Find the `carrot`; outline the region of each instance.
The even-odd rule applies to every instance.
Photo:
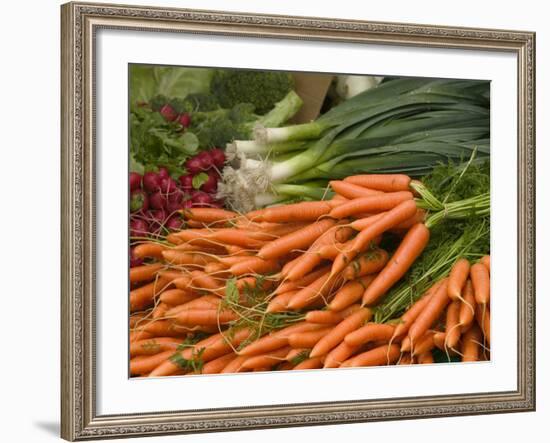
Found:
[[[286,310],[289,300],[300,290],[293,290],[283,293],[279,294],[272,298],[267,307],[266,310],[267,313],[281,312]]]
[[[191,309],[206,310],[216,310],[218,307],[221,301],[219,297],[211,295],[205,295],[194,299],[182,304],[175,306],[167,311],[165,315],[168,317],[173,317],[183,311]]]
[[[264,259],[272,259],[280,257],[296,249],[302,249],[308,247],[321,235],[335,224],[335,220],[325,219],[326,220],[321,220],[299,230],[271,242],[262,247],[258,252],[258,256]]]
[[[244,274],[270,274],[276,272],[281,268],[277,260],[266,260],[259,257],[251,257],[246,260],[236,263],[229,268],[229,273],[235,276],[240,276]]]
[[[366,174],[364,175],[360,175],[350,176],[344,179],[344,181],[353,184],[371,189],[387,192],[405,191],[408,190],[411,182],[411,178],[403,174]]]
[[[400,353],[399,346],[395,344],[389,345],[386,344],[362,353],[345,361],[341,365],[341,367],[354,367],[371,366],[388,365],[394,363],[399,359]]]
[[[462,355],[462,362],[479,361],[480,348],[481,336],[481,332],[476,324],[473,324],[469,330],[465,332],[464,336],[463,336],[461,353]]]
[[[448,286],[448,295],[451,300],[460,300],[461,296],[462,290],[468,278],[470,270],[470,265],[467,259],[462,258],[456,261],[452,267],[449,275]]]
[[[160,294],[159,299],[161,302],[170,305],[174,305],[172,306],[183,304],[196,298],[197,298],[197,295],[191,292],[185,290],[177,289],[169,289],[164,291]]]
[[[482,257],[479,262],[485,266],[489,272],[490,274],[490,256],[488,255],[486,255]]]
[[[369,305],[374,303],[404,275],[417,257],[421,254],[429,241],[430,233],[429,229],[423,223],[418,223],[409,230],[401,242],[398,248],[391,259],[380,273],[376,277],[367,288],[363,296],[363,305]]]
[[[321,357],[313,357],[315,358],[310,358],[303,361],[292,368],[294,370],[318,369],[319,369],[323,367],[323,362]]]
[[[434,331],[427,330],[424,335],[420,337],[414,345],[411,353],[413,357],[424,354],[424,353],[429,352],[435,347],[434,336]]]
[[[361,307],[357,304],[350,306],[341,312],[337,312],[328,310],[315,310],[307,312],[305,316],[305,321],[310,323],[325,324],[333,324],[338,323]]]
[[[160,364],[167,360],[174,352],[173,350],[168,350],[154,355],[144,356],[135,357],[130,360],[130,373],[133,375],[139,375],[148,373],[152,371]]]
[[[475,313],[476,304],[473,287],[471,281],[472,280],[467,280],[463,290],[463,302],[460,309],[459,316],[459,322],[461,326],[461,333],[465,332],[470,326],[474,318],[474,311]]]
[[[476,321],[480,328],[486,341],[490,344],[490,311],[486,306],[482,305],[477,305],[475,315]]]
[[[487,267],[480,263],[476,263],[470,267],[470,277],[472,281],[476,303],[483,305],[489,304],[490,292],[490,285],[489,272]]]
[[[156,272],[160,270],[164,266],[161,264],[144,264],[146,265],[137,266],[130,268],[129,275],[129,279],[130,283],[133,283],[149,281],[154,278]]]
[[[294,282],[286,281],[282,282],[276,289],[275,294],[281,294],[290,291],[298,289],[302,289],[313,283],[316,279],[329,272],[330,268],[326,266],[311,272],[300,279]]]
[[[223,221],[227,221],[238,217],[238,213],[217,208],[189,208],[181,211],[182,215],[186,218],[191,220],[198,221],[204,223],[210,223]]]
[[[253,356],[245,360],[242,364],[243,368],[251,369],[266,368],[270,368],[278,363],[282,362],[288,353],[290,349],[289,347],[284,347],[265,354]]]
[[[345,336],[349,333],[363,325],[363,323],[369,320],[373,313],[367,308],[362,308],[352,314],[337,325],[315,345],[310,354],[310,357],[320,356],[328,353],[340,343],[343,341]]]
[[[400,365],[409,365],[414,363],[412,356],[408,353],[404,353],[398,361],[397,364]]]
[[[146,258],[150,257],[151,258],[162,259],[162,251],[166,249],[165,245],[159,243],[149,242],[144,242],[146,243],[141,243],[135,246],[133,250],[133,253],[136,258]]]
[[[332,274],[336,274],[342,271],[347,264],[352,260],[361,252],[367,248],[372,240],[397,224],[412,216],[416,211],[416,204],[413,200],[408,200],[403,202],[394,208],[387,212],[372,224],[364,229],[357,235],[352,243],[343,251],[338,255],[334,261],[331,271]]]
[[[434,363],[434,360],[433,355],[431,351],[426,351],[428,352],[423,353],[418,356],[417,361],[420,364],[430,364]]]
[[[330,185],[335,192],[340,195],[348,199],[352,199],[380,194],[383,192],[366,188],[349,182],[337,180],[334,180],[329,182]]]
[[[230,310],[226,310],[220,311],[212,309],[207,310],[191,309],[179,312],[174,319],[180,324],[197,325],[211,325],[226,324],[237,319],[237,314]]]
[[[165,336],[176,337],[184,335],[189,331],[185,328],[179,328],[175,322],[168,320],[155,320],[145,323],[141,324],[134,329],[134,331],[143,331],[152,334],[153,336],[160,337]]]
[[[388,260],[388,254],[384,249],[375,248],[377,249],[369,250],[355,259],[341,272],[345,280],[353,280],[362,276],[379,272],[386,264]]]
[[[334,368],[339,367],[342,363],[348,359],[356,352],[360,349],[360,346],[351,346],[344,341],[341,342],[341,343],[329,352],[326,356],[324,363],[324,368]]]
[[[252,255],[250,250],[248,250],[242,247],[235,245],[224,245],[224,247],[227,253],[231,256],[243,256]]]
[[[224,278],[228,278],[229,277],[229,273],[227,271],[227,266],[221,263],[215,263],[213,262],[208,264],[204,267],[204,271],[206,274],[213,275]]]
[[[352,305],[356,302],[360,300],[365,290],[374,279],[376,275],[367,275],[355,280],[349,281],[342,286],[336,293],[336,294],[327,307],[332,311],[340,311]]]
[[[349,199],[345,197],[344,196],[337,193],[335,193],[331,200],[332,201],[348,201]]]
[[[156,338],[139,340],[131,342],[129,349],[130,355],[132,357],[139,355],[153,355],[163,351],[171,350],[175,351],[184,341],[183,339],[171,337],[154,337]]]
[[[291,310],[298,310],[311,305],[320,300],[326,301],[325,298],[332,290],[336,286],[340,283],[340,277],[336,276],[331,278],[329,273],[326,273],[306,287],[300,290],[290,298],[286,306]]]
[[[191,278],[190,289],[199,289],[211,291],[217,293],[224,288],[223,287],[222,284],[217,280],[211,276],[199,270],[194,270],[189,274]],[[222,295],[224,294],[222,290]]]
[[[288,337],[288,341],[289,345],[293,348],[311,348],[323,337],[330,331],[332,330],[332,326],[327,328],[325,328],[312,331],[300,332],[296,332],[292,334]]]
[[[444,279],[434,294],[430,298],[425,307],[415,320],[413,324],[409,327],[408,336],[412,345],[424,334],[437,319],[450,301],[447,294],[447,279]],[[408,351],[408,349],[402,347],[402,351]]]
[[[170,249],[176,250],[180,252],[189,252],[211,254],[213,255],[218,254],[222,254],[226,251],[225,246],[217,245],[211,242],[206,242],[205,240],[204,244],[200,244],[196,242],[188,243],[184,243],[178,244]],[[199,236],[197,240],[199,240],[203,237]],[[211,232],[206,230],[204,231]]]
[[[346,335],[344,339],[345,343],[351,346],[359,346],[373,341],[382,340],[390,340],[393,336],[395,330],[394,326],[387,324],[367,323],[367,324]]]
[[[234,359],[229,362],[221,371],[221,373],[234,373],[241,372],[245,369],[243,367],[242,369],[242,364],[250,357],[246,356],[237,355]]]
[[[460,339],[461,333],[459,320],[460,308],[462,304],[461,300],[456,300],[451,302],[447,309],[446,315],[446,319],[445,330],[446,334],[445,347],[448,347],[454,350]]]
[[[416,212],[413,216],[406,220],[398,224],[391,229],[396,230],[403,230],[403,229],[407,230],[417,223],[421,223],[425,222],[426,216],[426,212],[424,209],[418,208]]]
[[[368,227],[372,225],[377,221],[381,219],[387,212],[382,212],[372,215],[368,215],[364,217],[360,217],[356,220],[350,223],[350,227],[357,231],[361,231]]]
[[[152,282],[138,288],[134,289],[130,292],[130,311],[133,312],[144,308],[152,304],[153,300],[156,295],[164,290],[170,284],[168,280],[162,277]]]
[[[195,266],[202,267],[211,262],[215,260],[214,259],[206,255],[199,253],[194,253],[182,252],[175,250],[166,250],[162,252],[165,261],[171,264],[178,265],[191,265]]]
[[[433,294],[440,286],[441,282],[437,282],[418,300],[402,315],[401,319],[401,323],[398,324],[395,329],[394,337],[398,337],[403,335],[407,333],[410,327],[416,319],[424,309],[430,300]]]
[[[251,212],[246,215],[249,219],[256,221],[278,222],[301,221],[315,221],[320,217],[330,212],[331,208],[330,204],[324,201],[316,201],[312,202],[302,202],[293,204],[277,206]]]
[[[376,212],[387,211],[395,207],[404,201],[410,200],[414,199],[412,193],[407,191],[403,191],[357,198],[344,203],[331,210],[329,216],[333,218],[339,219],[366,212]]]
[[[151,318],[154,319],[162,318],[170,307],[170,306],[165,303],[160,302],[162,303],[157,304],[154,309],[153,309]]]
[[[230,352],[230,353],[221,356],[215,359],[210,361],[203,366],[200,373],[205,374],[216,374],[221,373],[224,368],[237,357],[234,353]]]
[[[129,334],[129,341],[130,343],[151,338],[153,338],[154,334],[145,331],[139,330],[135,331],[131,331]]]
[[[433,334],[433,340],[435,347],[436,347],[441,350],[445,351],[447,350],[446,345],[446,333],[444,332],[439,331]]]
[[[335,244],[325,245],[320,247],[318,251],[318,256],[323,260],[334,260],[339,253],[345,248],[346,243],[333,243]]]

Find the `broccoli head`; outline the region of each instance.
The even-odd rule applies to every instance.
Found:
[[[201,93],[188,94],[184,99],[178,97],[171,99],[169,103],[177,114],[199,112],[207,112],[219,109],[219,104],[217,100],[213,95]]]
[[[239,103],[249,103],[253,105],[257,114],[262,115],[268,112],[294,88],[294,83],[292,75],[288,73],[282,72],[250,71],[246,70],[216,70],[213,76],[211,84],[211,92],[218,98],[220,105],[224,108],[231,108]]]

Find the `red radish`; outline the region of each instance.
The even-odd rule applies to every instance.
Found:
[[[167,194],[167,199],[168,203],[181,203],[184,197],[184,193],[181,189],[177,188],[173,191],[173,192],[168,195]]]
[[[134,247],[130,249],[130,267],[134,267],[143,264],[143,260],[144,259],[135,257],[134,252],[135,247]]]
[[[143,219],[139,219],[135,218],[130,221],[130,236],[133,237],[142,237],[147,236],[148,232],[148,225]]]
[[[179,181],[183,190],[188,191],[192,190],[193,188],[192,184],[193,178],[193,176],[189,174],[185,175],[183,175],[179,177]]]
[[[185,200],[181,205],[182,209],[188,209],[193,207],[193,203],[192,200],[188,199],[190,200]]]
[[[183,221],[179,215],[174,215],[167,220],[165,226],[168,230],[179,230],[181,229],[183,225]]]
[[[150,220],[149,227],[150,232],[154,233],[158,233],[162,227],[166,218],[166,212],[162,209],[155,210],[149,211],[148,215],[149,215],[148,219]]]
[[[143,179],[143,186],[148,193],[153,193],[160,190],[160,178],[156,173],[152,172],[148,172],[144,174]]]
[[[222,168],[224,165],[226,159],[223,150],[219,148],[215,148],[210,150],[210,155],[214,164],[217,168]]]
[[[129,179],[130,191],[134,191],[140,189],[142,184],[142,176],[138,173],[134,172],[130,172],[129,177]]]
[[[168,178],[161,178],[160,184],[161,188],[161,192],[165,194],[170,194],[176,191],[177,187],[177,186],[176,182],[170,177],[166,177]]]
[[[149,205],[151,208],[159,210],[160,209],[164,209],[166,206],[166,200],[165,196],[162,195],[161,192],[154,192],[156,193],[150,195],[149,200]]]
[[[200,189],[205,192],[208,193],[215,193],[217,190],[218,176],[216,172],[209,172],[207,181],[202,185]]]
[[[201,172],[202,168],[202,164],[201,160],[196,157],[192,157],[185,162],[185,167],[189,173],[194,175],[195,174]]]
[[[178,115],[172,107],[171,105],[167,104],[165,104],[159,111],[159,112],[165,119],[166,120],[172,122],[176,120],[178,116]]]
[[[205,171],[211,168],[213,164],[213,160],[209,152],[207,151],[203,151],[198,154],[194,157],[196,158],[200,161],[202,170]]]
[[[169,172],[167,168],[163,166],[160,166],[157,174],[161,179],[170,178]]]
[[[196,192],[192,198],[192,200],[194,204],[194,206],[201,207],[208,207],[212,206],[213,200],[211,196],[203,192]]]
[[[132,191],[130,198],[130,212],[136,212],[142,210],[144,211],[148,209],[149,205],[149,201],[148,197],[146,193],[140,189]]]
[[[172,202],[168,201],[166,206],[166,210],[169,215],[172,214],[176,213],[178,211],[183,208],[183,202]]]
[[[182,113],[178,118],[178,122],[185,128],[189,127],[191,123],[191,117],[189,113]]]

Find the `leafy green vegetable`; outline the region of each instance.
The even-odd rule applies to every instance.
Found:
[[[201,172],[193,177],[192,181],[192,185],[194,189],[199,189],[202,185],[206,183],[209,177],[207,173]]]

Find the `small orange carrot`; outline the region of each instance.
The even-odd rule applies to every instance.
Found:
[[[490,283],[489,272],[486,266],[480,263],[476,263],[470,267],[470,277],[472,281],[476,303],[483,305],[489,304],[490,294]]]
[[[484,265],[488,270],[490,274],[490,256],[488,255],[486,255],[482,257],[479,262]]]
[[[424,335],[420,337],[414,345],[411,353],[413,357],[429,352],[435,347],[434,336],[434,331],[429,330],[424,333]]]
[[[351,367],[374,366],[387,365],[395,363],[400,358],[400,351],[399,346],[395,344],[389,345],[385,344],[360,354],[347,360],[341,364],[341,367]]]
[[[300,279],[293,282],[289,281],[285,281],[280,284],[275,291],[275,294],[281,294],[290,291],[298,289],[302,289],[306,287],[312,283],[320,277],[330,271],[330,266],[325,266],[311,272]]]
[[[286,311],[289,300],[300,290],[292,290],[277,295],[271,299],[266,309],[266,313],[272,313]]]
[[[151,319],[156,319],[163,318],[170,307],[170,306],[162,302],[157,304],[154,308],[152,312]]]
[[[365,212],[376,212],[387,211],[394,208],[404,201],[410,200],[414,199],[412,193],[408,191],[404,191],[400,192],[395,192],[358,198],[351,200],[340,205],[333,209],[329,214],[332,218],[340,219]]]
[[[191,220],[198,221],[204,223],[209,223],[232,220],[239,216],[237,213],[217,208],[189,208],[181,211],[182,215],[186,218]]]
[[[354,260],[341,272],[345,280],[353,280],[366,275],[376,273],[383,269],[388,260],[388,254],[384,249],[375,248],[364,253]]]
[[[462,347],[461,351],[462,357],[462,362],[479,361],[480,347],[480,343],[482,339],[481,332],[475,322],[470,328],[464,335],[462,341]]]
[[[401,317],[401,323],[398,324],[395,329],[394,337],[399,337],[405,335],[408,331],[410,327],[416,319],[424,309],[430,300],[433,294],[440,286],[441,282],[439,281],[433,285],[424,295],[411,306],[409,308]]]
[[[315,345],[310,354],[310,357],[320,356],[326,354],[341,343],[346,335],[360,327],[372,317],[372,311],[367,308],[362,308],[349,316],[337,325]]]
[[[226,310],[220,311],[212,309],[210,310],[189,309],[179,312],[174,319],[180,324],[195,325],[214,325],[230,323],[238,318],[234,312],[230,310]]]
[[[395,327],[391,325],[387,324],[367,323],[367,324],[351,332],[345,336],[344,341],[351,346],[359,346],[373,341],[382,340],[389,340],[394,336]]]
[[[368,227],[372,225],[383,217],[387,212],[381,212],[379,213],[365,216],[358,219],[350,223],[350,227],[357,231],[361,231]]]
[[[334,260],[339,253],[345,248],[346,243],[333,243],[335,244],[325,245],[320,247],[318,251],[319,257],[323,260]]]
[[[146,339],[131,342],[129,350],[131,358],[138,355],[153,355],[163,351],[171,350],[174,351],[185,341],[181,338],[167,337],[154,337],[156,338]]]
[[[352,346],[348,345],[345,341],[343,341],[328,353],[325,359],[324,364],[324,368],[335,368],[340,366],[343,362],[347,360],[355,353],[360,349],[360,346]]]
[[[277,206],[251,212],[247,214],[248,218],[257,222],[261,221],[274,222],[305,221],[315,221],[320,217],[330,212],[331,208],[330,204],[324,201],[315,201],[313,202],[302,202],[293,204]]]
[[[166,361],[174,352],[172,349],[152,355],[146,356],[141,356],[135,357],[130,360],[130,373],[133,375],[140,375],[149,373],[155,369],[159,365]]]
[[[234,373],[241,372],[245,370],[242,366],[242,365],[249,357],[247,356],[237,355],[234,359],[227,364],[221,371],[221,373]]]
[[[429,240],[430,232],[428,228],[422,223],[418,223],[411,228],[404,237],[395,253],[389,261],[367,288],[363,296],[363,304],[368,305],[373,304],[405,274],[412,264],[425,248]]]
[[[178,289],[169,289],[162,292],[159,297],[159,300],[163,303],[174,306],[186,303],[198,297],[197,295],[189,291]]]
[[[141,330],[137,330],[135,331],[131,331],[129,334],[129,341],[130,343],[151,338],[153,338],[154,334]]]
[[[207,264],[204,268],[204,272],[209,275],[215,275],[218,277],[224,278],[228,278],[229,277],[229,273],[227,272],[227,268],[224,264],[212,262],[212,263]]]
[[[283,361],[288,353],[290,349],[289,347],[284,347],[265,354],[258,355],[250,357],[243,362],[242,367],[248,369],[269,368]]]
[[[448,295],[453,301],[461,299],[462,290],[468,278],[470,271],[470,265],[467,259],[462,258],[456,261],[452,267],[449,275],[448,286]]]
[[[237,357],[233,352],[229,353],[221,356],[204,364],[200,373],[205,374],[216,374],[221,373],[224,368]]]
[[[319,369],[323,367],[323,361],[322,357],[313,357],[315,358],[310,358],[303,361],[292,368],[292,370],[298,370],[315,369]]]
[[[292,334],[288,337],[288,341],[289,345],[293,348],[313,348],[313,346],[333,328],[329,327],[327,328],[319,329],[314,331],[296,332]]]
[[[471,281],[472,280],[467,280],[462,292],[463,302],[460,309],[459,316],[459,322],[461,326],[461,333],[465,332],[470,326],[474,318],[474,313],[476,308],[476,304],[473,287]]]
[[[415,214],[410,218],[398,224],[393,228],[391,229],[396,230],[407,230],[417,223],[424,223],[426,218],[426,211],[420,208],[418,208]]]
[[[367,188],[387,192],[408,191],[411,182],[411,178],[403,174],[366,174],[364,175],[360,175],[350,176],[344,179],[345,182],[352,183]]]
[[[420,364],[430,364],[434,363],[434,360],[433,355],[431,351],[427,351],[427,352],[420,354],[417,358],[417,362]]]
[[[129,275],[129,279],[130,283],[133,283],[149,281],[154,278],[156,272],[160,270],[164,266],[161,264],[146,264],[144,265],[137,266],[130,268]]]
[[[166,250],[162,252],[165,262],[176,265],[191,265],[195,266],[202,267],[211,262],[215,260],[207,255],[199,253],[195,253],[181,252],[173,249],[171,250]]]
[[[150,257],[151,258],[162,259],[162,251],[166,249],[165,245],[159,243],[149,242],[144,242],[146,243],[141,243],[135,246],[133,250],[133,253],[136,258],[146,258]]]
[[[334,191],[336,193],[348,199],[352,199],[370,196],[380,194],[383,192],[370,189],[345,181],[334,180],[329,182],[330,185]]]
[[[434,333],[433,336],[433,340],[435,347],[436,347],[441,350],[445,351],[447,350],[446,345],[446,336],[445,332],[437,331],[439,332]]]
[[[303,249],[310,246],[317,238],[329,229],[335,224],[335,220],[324,219],[278,239],[272,241],[261,248],[258,253],[258,256],[264,259],[272,259],[280,257],[296,249]]]
[[[398,361],[397,364],[400,365],[407,365],[414,364],[414,361],[410,353],[404,353]]]
[[[240,263],[236,263],[229,268],[229,273],[235,276],[240,276],[244,274],[270,274],[278,271],[280,268],[278,261],[273,259],[271,260],[266,260],[259,257],[251,257],[246,260],[241,261]]]
[[[459,320],[460,309],[462,302],[459,300],[455,300],[450,303],[447,309],[446,316],[445,332],[446,334],[446,346],[454,350],[460,339],[461,334]]]
[[[475,315],[477,323],[484,337],[486,342],[490,344],[490,312],[487,306],[481,305],[477,305]]]
[[[334,297],[327,307],[332,311],[341,311],[352,305],[361,299],[365,290],[374,279],[376,275],[366,275],[355,280],[349,281],[342,286],[336,293]]]
[[[333,288],[339,285],[341,278],[337,276],[331,278],[329,273],[326,273],[305,288],[300,290],[290,298],[286,306],[291,310],[297,310],[313,304],[317,301],[321,300],[325,301],[326,296],[333,290]]]
[[[140,310],[152,304],[155,296],[164,290],[170,284],[168,280],[161,277],[152,282],[138,288],[134,289],[130,292],[130,311],[132,312]]]
[[[305,316],[305,321],[309,323],[326,324],[334,324],[338,323],[351,314],[361,308],[359,304],[354,304],[339,312],[328,310],[315,310],[307,312]]]
[[[188,302],[175,306],[167,311],[165,315],[171,318],[183,311],[191,309],[208,310],[217,309],[221,301],[219,297],[211,295],[203,295]]]

